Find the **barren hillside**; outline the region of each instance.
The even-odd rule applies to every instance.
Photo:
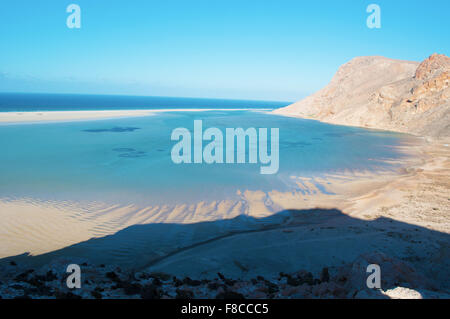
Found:
[[[450,137],[450,90],[449,86],[450,72],[450,58],[444,55],[434,54],[421,63],[407,61],[395,60],[377,56],[369,57],[357,57],[340,67],[330,83],[324,88],[305,99],[283,108],[273,111],[277,114],[315,119],[331,123],[384,129],[440,138]]]

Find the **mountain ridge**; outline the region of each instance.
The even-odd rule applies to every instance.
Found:
[[[335,124],[365,127],[395,131],[436,138],[445,138],[450,137],[450,58],[445,55],[434,53],[421,63],[412,61],[396,60],[380,56],[364,56],[355,58],[340,67],[328,85],[304,99],[282,108],[272,111],[275,114],[313,119]]]

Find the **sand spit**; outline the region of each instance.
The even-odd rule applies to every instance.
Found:
[[[13,124],[34,123],[57,122],[63,122],[80,121],[104,119],[150,116],[160,113],[167,112],[195,112],[218,111],[235,111],[250,110],[248,109],[215,109],[212,108],[208,109],[162,109],[140,110],[106,110],[84,111],[53,111],[31,112],[0,112],[0,124]],[[253,111],[267,111],[267,109],[250,109]]]
[[[153,114],[153,113],[147,110],[123,110],[111,111],[54,111],[32,112],[0,112],[0,123],[12,123],[16,124],[25,123],[51,122],[68,121],[79,121],[101,119],[108,119],[126,117],[132,117],[149,116]]]

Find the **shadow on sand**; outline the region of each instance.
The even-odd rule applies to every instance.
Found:
[[[215,276],[219,271],[227,276],[238,278],[252,278],[258,275],[271,276],[282,272],[289,273],[304,269],[317,274],[324,267],[338,267],[353,261],[360,255],[378,252],[390,258],[396,258],[411,265],[417,272],[439,284],[440,288],[448,291],[450,262],[449,251],[450,235],[383,217],[370,221],[353,218],[336,209],[313,209],[309,210],[285,210],[273,215],[260,219],[247,216],[239,216],[232,219],[202,222],[193,224],[150,224],[130,226],[114,234],[100,238],[95,238],[55,251],[37,256],[25,254],[0,259],[0,267],[15,262],[20,269],[41,267],[61,258],[70,263],[88,263],[92,265],[116,265],[124,269],[160,271],[179,276],[206,277]]]

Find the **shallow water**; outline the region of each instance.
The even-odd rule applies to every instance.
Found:
[[[146,117],[75,122],[11,125],[0,126],[0,198],[14,198],[30,197],[38,199],[77,200],[92,200],[125,204],[130,203],[146,205],[158,203],[170,204],[229,198],[235,196],[237,190],[287,191],[296,189],[292,176],[319,176],[346,170],[388,170],[396,168],[384,161],[402,157],[395,147],[402,144],[408,137],[400,134],[350,127],[330,125],[314,121],[283,117],[251,111],[213,111],[209,112],[168,112]],[[260,175],[260,164],[173,164],[170,154],[172,146],[176,143],[170,139],[172,130],[182,126],[193,132],[193,122],[197,119],[203,119],[203,128],[216,127],[225,132],[225,128],[280,128],[280,165],[278,173],[273,175]]]

